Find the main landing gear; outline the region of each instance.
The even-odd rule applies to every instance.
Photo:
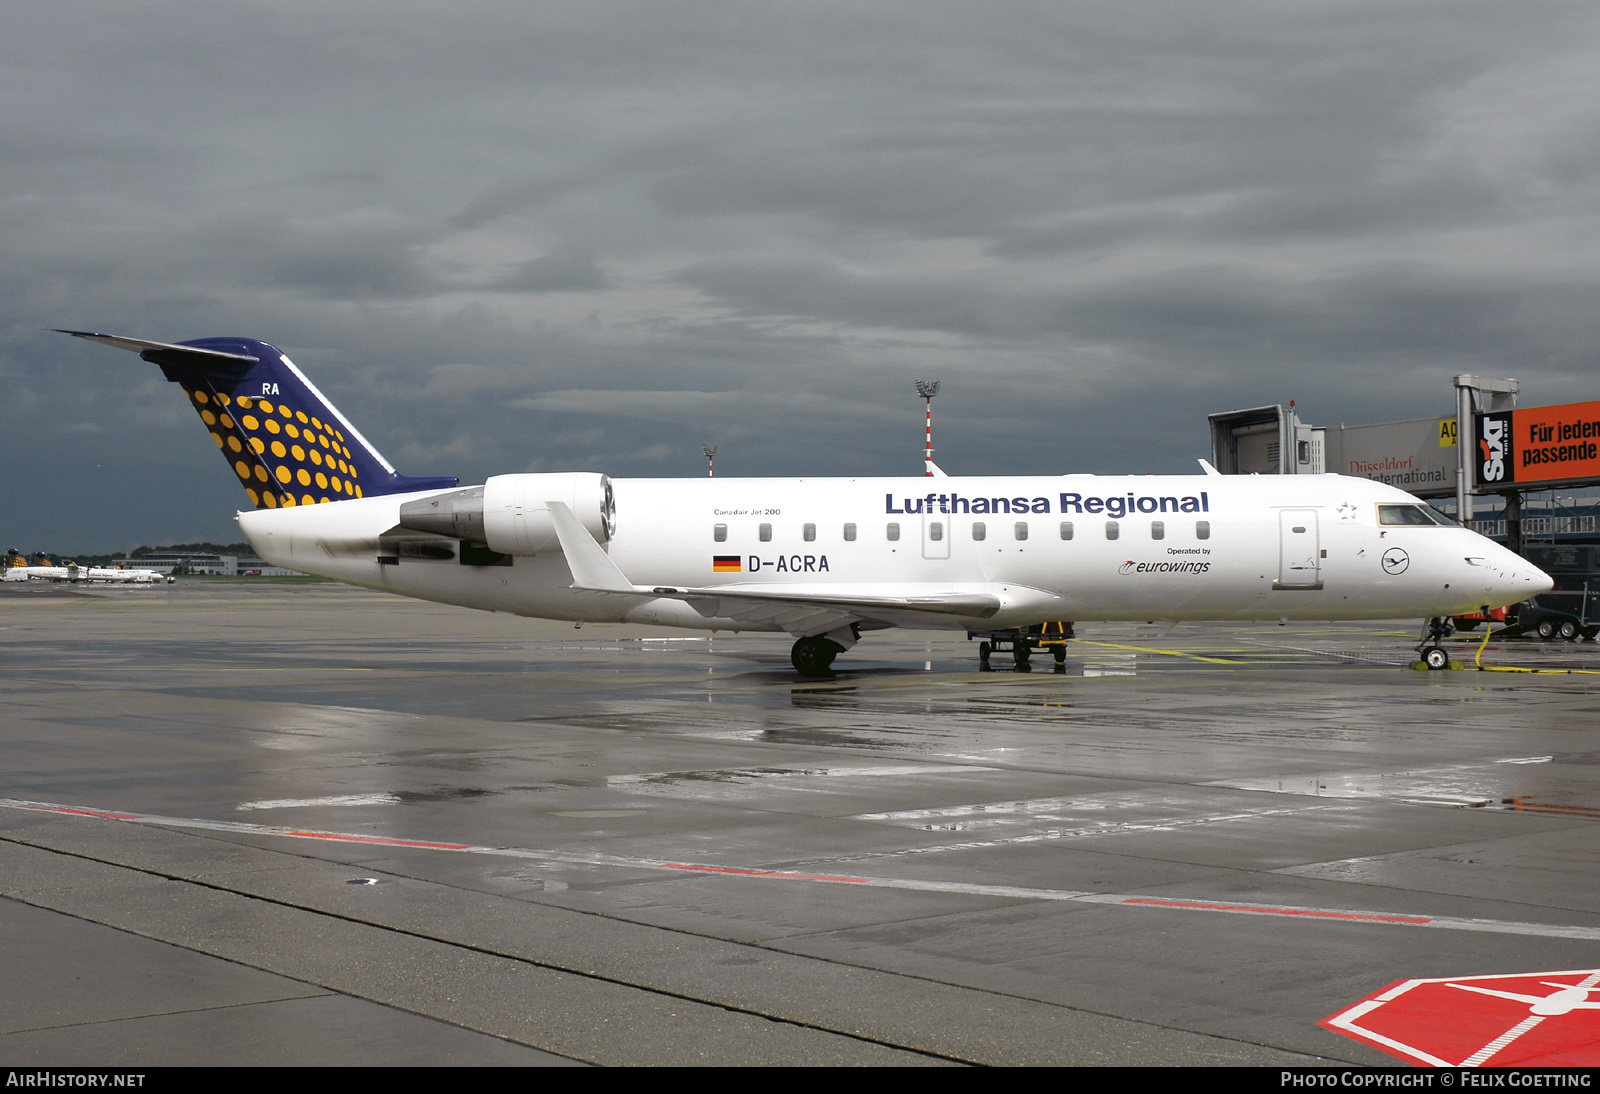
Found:
[[[1451,667],[1449,652],[1439,643],[1454,633],[1453,621],[1444,617],[1432,617],[1425,621],[1421,640],[1418,647],[1419,665],[1431,671],[1442,670]]]
[[[794,644],[791,651],[791,661],[794,667],[802,676],[825,677],[832,675],[831,666],[837,655],[853,647],[860,639],[860,624],[851,624],[823,634],[800,637]]]
[[[992,672],[991,660],[992,654],[1010,652],[1013,660],[1013,672],[1032,672],[1031,655],[1034,650],[1050,650],[1054,659],[1054,672],[1065,673],[1067,641],[1074,637],[1072,622],[1056,621],[1017,630],[986,632],[979,646],[979,672]],[[968,632],[969,639],[980,636],[975,632]]]
[[[797,640],[792,648],[791,660],[794,667],[802,676],[832,676],[831,665],[838,654],[844,652],[844,646],[823,636],[807,636]]]

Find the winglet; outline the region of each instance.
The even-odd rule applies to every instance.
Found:
[[[586,590],[632,594],[636,592],[635,588],[579,521],[564,502],[546,501],[548,511],[573,577],[573,587]]]
[[[1208,476],[1220,476],[1221,472],[1216,469],[1208,460],[1201,458],[1198,462],[1204,473]]]

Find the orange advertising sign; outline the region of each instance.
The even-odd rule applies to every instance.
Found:
[[[1600,402],[1581,403],[1491,412],[1475,416],[1477,455],[1474,477],[1478,485],[1561,483],[1600,478]]]

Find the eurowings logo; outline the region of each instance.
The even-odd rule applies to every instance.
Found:
[[[1119,568],[1119,574],[1124,575],[1139,573],[1204,574],[1209,572],[1211,562],[1183,561],[1139,562],[1127,559]]]
[[[1479,442],[1483,457],[1482,482],[1498,482],[1504,480],[1505,436],[1508,422],[1503,418],[1484,417],[1483,422],[1483,436]]]

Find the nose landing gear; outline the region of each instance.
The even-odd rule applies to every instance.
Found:
[[[1448,651],[1439,644],[1455,630],[1452,620],[1444,617],[1432,617],[1424,622],[1423,636],[1418,648],[1418,662],[1413,666],[1432,671],[1442,670],[1453,667]]]

